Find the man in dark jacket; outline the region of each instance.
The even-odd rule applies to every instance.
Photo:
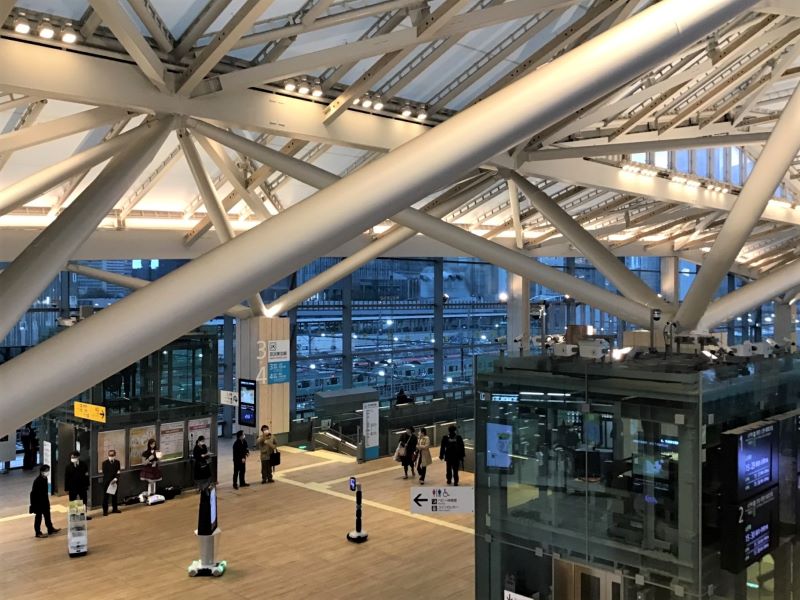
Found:
[[[451,480],[456,487],[459,483],[459,468],[465,456],[465,449],[463,439],[460,435],[457,435],[457,428],[452,424],[448,429],[449,435],[443,438],[440,450],[440,460],[446,461],[446,474],[447,484],[450,485]]]
[[[60,529],[54,527],[51,520],[47,474],[50,470],[49,465],[41,465],[39,474],[34,481],[32,487],[30,494],[30,512],[35,515],[34,527],[36,538],[44,538],[51,534],[57,533]],[[43,518],[47,529],[47,534],[41,533],[41,524]]]
[[[236,435],[236,440],[233,445],[233,463],[234,468],[233,477],[233,485],[234,489],[238,489],[240,485],[243,487],[250,487],[245,481],[246,460],[249,453],[247,442],[243,431],[239,430]]]
[[[80,498],[86,507],[87,513],[89,508],[88,501],[88,489],[90,484],[89,469],[86,463],[80,460],[80,452],[74,450],[71,454],[70,461],[65,470],[65,489],[68,493],[70,502]],[[87,520],[91,520],[91,517],[87,516]]]
[[[121,467],[120,461],[116,457],[116,450],[110,449],[108,453],[108,458],[102,463],[103,483],[103,515],[107,517],[108,513],[109,499],[111,499],[113,513],[118,513],[122,512],[118,508],[118,477]],[[108,492],[111,486],[113,493]]]

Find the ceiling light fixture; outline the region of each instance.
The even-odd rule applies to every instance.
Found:
[[[78,37],[76,31],[72,27],[72,23],[66,23],[64,27],[61,32],[61,41],[68,44],[73,44],[77,42]]]
[[[297,91],[302,95],[306,95],[310,93],[310,88],[308,84],[305,80],[302,80],[299,84]]]
[[[401,116],[405,118],[410,118],[413,113],[410,104],[405,103],[402,108],[401,115]]]
[[[362,99],[361,103],[364,108],[369,108],[372,106],[373,102],[372,98],[368,97],[370,96],[366,96]]]
[[[292,79],[288,79],[284,84],[284,90],[290,92],[296,91],[297,87],[296,82]]]
[[[421,121],[422,121],[426,120],[428,116],[427,112],[427,108],[425,105],[421,105],[423,106],[420,106],[416,116],[416,120]]]
[[[382,101],[379,96],[375,96],[374,102],[373,106],[374,110],[379,111],[383,110],[384,106],[383,102]]]
[[[312,89],[311,93],[312,97],[318,98],[323,96],[323,92],[320,86],[319,85],[315,85]]]
[[[21,17],[14,20],[14,32],[21,34],[28,34],[31,30],[31,26],[27,19]]]
[[[52,39],[55,35],[55,31],[52,25],[47,18],[38,26],[38,34],[40,38],[47,39]]]

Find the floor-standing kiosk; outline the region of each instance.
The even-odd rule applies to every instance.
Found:
[[[215,550],[216,538],[222,532],[218,527],[216,492],[215,486],[210,486],[203,489],[200,494],[198,521],[198,527],[195,533],[199,540],[200,552],[200,559],[192,562],[188,570],[189,576],[220,576],[224,573],[226,566],[226,561],[215,561]]]

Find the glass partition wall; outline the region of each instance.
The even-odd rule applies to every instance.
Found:
[[[798,408],[799,362],[789,356],[745,365],[705,366],[697,357],[679,356],[666,361],[661,357],[606,364],[574,359],[505,358],[480,361],[476,385],[476,598],[505,598],[508,592],[539,600],[717,598],[793,600],[800,598],[800,577],[791,562],[800,560],[800,551],[790,538],[772,533],[770,551],[736,574],[724,569],[723,546],[732,544],[726,508],[733,500],[724,496],[719,478],[727,467],[719,462],[721,432]],[[780,489],[787,516],[797,507],[797,459],[796,455]],[[796,449],[797,439],[783,445]]]

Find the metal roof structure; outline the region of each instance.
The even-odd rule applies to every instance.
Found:
[[[171,112],[208,119],[286,154],[342,175],[435,126],[502,87],[647,8],[651,0],[321,0],[209,1],[127,0],[120,2],[9,0],[0,2],[0,124],[0,190],[131,130],[151,116]],[[800,76],[800,9],[789,1],[762,2],[689,47],[512,150],[518,169],[618,253],[679,254],[698,262],[714,240],[738,192],[736,186],[706,178],[688,178],[702,186],[686,189],[676,168],[660,168],[654,178],[623,170],[632,154],[715,147],[739,147],[755,160]],[[100,224],[106,242],[86,245],[83,257],[98,258],[107,250],[115,257],[195,255],[196,226],[208,213],[176,129]],[[199,178],[209,177],[235,233],[306,199],[314,189],[232,150],[198,139]],[[800,164],[797,159],[785,176],[786,198],[773,200],[740,254],[737,270],[755,277],[793,258],[800,212],[793,210]],[[101,169],[101,161],[0,215],[0,256],[9,261],[80,194]],[[445,218],[474,232],[510,244],[516,235],[507,184],[498,178]],[[569,254],[574,250],[537,210],[521,196],[519,231],[526,247],[537,255]],[[411,244],[407,254],[436,250]],[[109,233],[125,239],[124,251]],[[373,235],[389,227],[377,223]]]

